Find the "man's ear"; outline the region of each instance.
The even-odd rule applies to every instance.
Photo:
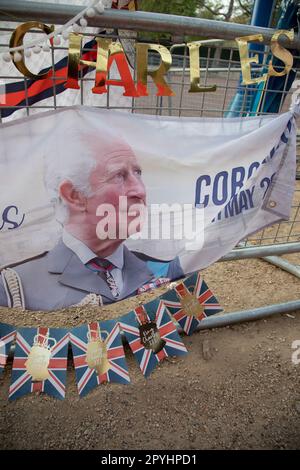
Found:
[[[78,210],[82,212],[86,210],[86,198],[81,191],[79,191],[75,189],[71,181],[67,180],[65,180],[60,184],[59,188],[59,192],[60,196],[68,205],[70,207],[74,210]]]

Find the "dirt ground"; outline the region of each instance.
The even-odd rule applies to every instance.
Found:
[[[147,380],[143,378],[130,352],[126,352],[131,380],[131,385],[108,384],[102,385],[83,398],[78,398],[73,367],[69,366],[66,400],[61,401],[42,395],[29,395],[11,403],[7,400],[11,371],[9,365],[0,381],[0,449],[254,449],[300,448],[300,366],[292,363],[292,342],[300,339],[300,311],[258,321],[196,333],[183,339],[190,354],[182,358],[167,360],[153,372]],[[242,261],[217,263],[203,272],[204,278],[215,293],[226,312],[299,299],[300,287],[299,279],[261,260],[240,260]],[[17,314],[7,309],[0,309],[0,321],[22,326],[37,325],[56,326],[62,325],[71,326],[101,318],[95,311],[83,308],[78,311],[71,310],[54,314],[31,313]],[[131,299],[107,308],[100,314],[111,318],[129,310],[138,299]],[[157,296],[157,291],[152,294],[144,294],[142,300],[148,300]],[[294,263],[300,264],[300,254],[290,256]]]

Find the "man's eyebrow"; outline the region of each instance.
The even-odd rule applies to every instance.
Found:
[[[108,162],[105,169],[105,173],[113,173],[116,171],[123,170],[121,169],[126,169],[127,167],[126,163],[122,162]]]
[[[136,169],[141,169],[141,165],[137,162],[135,162],[132,166]]]
[[[121,170],[126,170],[128,169],[128,165],[127,162],[108,162],[105,169],[105,174],[109,174],[114,173]],[[138,162],[133,162],[130,166],[135,169],[141,169],[141,167]]]

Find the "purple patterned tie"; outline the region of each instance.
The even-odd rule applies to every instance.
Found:
[[[114,298],[118,298],[120,294],[120,292],[117,285],[115,280],[111,272],[115,267],[116,266],[109,261],[105,259],[99,258],[93,258],[92,260],[87,263],[86,262],[86,267],[91,270],[95,272],[100,272],[105,273],[107,283],[111,291]]]

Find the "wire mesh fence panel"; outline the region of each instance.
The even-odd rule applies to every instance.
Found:
[[[74,105],[101,107],[115,109],[136,113],[157,114],[167,116],[196,116],[208,118],[250,116],[276,112],[281,113],[289,109],[294,89],[292,85],[299,76],[298,64],[300,56],[294,54],[294,66],[290,73],[281,82],[281,86],[273,86],[268,80],[259,87],[241,84],[241,64],[236,42],[219,39],[202,40],[199,50],[200,78],[200,86],[208,90],[201,92],[189,92],[191,85],[189,50],[187,45],[189,37],[183,43],[169,46],[172,57],[172,64],[166,76],[166,81],[173,91],[173,96],[157,96],[157,88],[152,79],[148,78],[148,96],[136,98],[123,96],[124,90],[122,86],[108,86],[107,94],[98,95],[91,92],[95,81],[95,69],[91,69],[85,74],[82,69],[79,75],[79,90],[64,88],[67,71],[68,40],[62,40],[61,46],[51,46],[51,51],[31,55],[25,62],[33,73],[38,73],[43,69],[52,70],[52,76],[48,80],[47,86],[41,87],[34,90],[31,79],[25,78],[12,63],[2,62],[0,71],[1,121],[6,122],[18,118],[53,109]],[[283,244],[300,241],[300,179],[300,160],[298,156],[294,198],[290,219],[263,230],[243,241],[244,246],[258,245]],[[95,44],[90,42],[97,37],[103,37],[121,41],[135,80],[135,44],[139,38],[138,34],[124,30],[115,31],[102,28],[88,28],[84,34],[84,51],[95,51]],[[1,21],[0,26],[0,53],[6,51],[11,34],[20,23],[10,23]],[[259,76],[264,72],[269,61],[270,53],[269,46],[265,46],[265,51],[258,51],[262,58],[262,64],[253,68],[252,77]],[[15,106],[4,101],[11,92],[13,83],[15,90],[23,90],[23,100]],[[159,66],[161,59],[158,53],[150,52],[148,56],[148,67],[153,70]],[[32,31],[24,39],[24,45],[42,32]],[[110,77],[119,78],[118,69],[111,67]],[[33,93],[41,93],[41,99],[33,100]],[[278,65],[276,71],[283,70],[283,65]],[[300,139],[297,148],[300,155]]]

